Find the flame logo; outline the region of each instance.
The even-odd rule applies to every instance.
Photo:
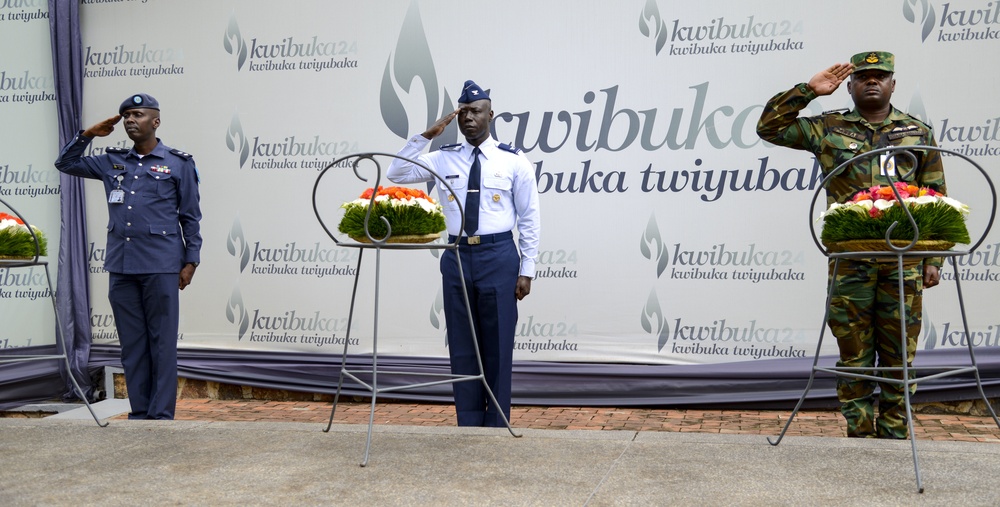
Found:
[[[907,109],[907,113],[919,119],[931,127],[932,125],[921,96],[918,90],[914,95]]]
[[[667,266],[669,259],[666,248],[661,238],[655,219],[655,214],[651,214],[650,218],[640,240],[639,250],[645,258],[656,261],[657,265],[657,278],[659,278]]]
[[[654,289],[651,291],[643,310],[640,320],[643,329],[648,333],[657,335],[657,352],[661,351],[669,337],[669,328],[660,306]]]
[[[922,37],[921,42],[925,41],[933,29],[936,23],[936,16],[933,6],[929,4],[928,0],[903,0],[903,15],[905,19],[911,23],[917,23],[922,24],[921,33]],[[918,22],[913,7],[919,3],[921,11],[920,21]]]
[[[227,320],[233,324],[237,324],[239,328],[238,335],[238,341],[242,339],[249,327],[249,319],[238,285],[233,290],[228,302],[226,313]]]
[[[230,19],[224,36],[223,43],[224,48],[228,53],[237,57],[237,69],[241,70],[247,58],[248,54],[247,46],[242,36],[238,27],[234,10]]]
[[[429,313],[429,319],[431,324],[434,328],[445,332],[445,344],[447,347],[447,329],[446,322],[443,311],[443,294],[442,289],[439,288],[434,301],[431,306]]]
[[[242,128],[238,113],[234,113],[226,136],[226,144],[228,149],[233,152],[239,154],[240,158],[240,168],[242,168],[249,157],[249,144]]]
[[[667,33],[666,24],[662,20],[655,0],[647,0],[640,15],[639,24],[639,31],[644,36],[654,38],[656,42],[656,54],[658,55],[666,43],[667,37]]]
[[[410,118],[403,100],[408,98],[417,78],[424,88],[426,107],[426,124],[423,129],[430,127],[439,117],[443,117],[454,110],[454,103],[446,90],[438,113],[440,90],[431,55],[416,2],[412,1],[404,18],[395,49],[387,60],[382,80],[380,94],[380,109],[384,123],[394,134],[403,139],[408,139],[410,130]],[[454,143],[457,138],[457,127],[453,121],[431,144],[432,151],[444,144]]]
[[[922,327],[924,330],[924,350],[932,350],[936,347],[938,340],[936,327],[930,319],[929,317],[929,313],[925,307],[922,312],[921,320],[923,324]]]
[[[242,273],[249,262],[250,255],[248,246],[238,216],[234,220],[227,239],[227,251],[233,256],[240,260],[240,272]]]

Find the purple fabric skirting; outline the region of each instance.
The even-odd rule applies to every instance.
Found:
[[[646,406],[700,408],[792,409],[806,386],[813,359],[763,360],[720,364],[660,365],[565,363],[522,361],[513,363],[513,404],[518,405],[568,406]],[[282,390],[331,394],[336,392],[342,357],[312,354],[180,349],[178,363],[180,376],[191,379]],[[60,385],[57,360],[0,364],[0,409],[59,396]],[[407,385],[429,380],[411,373],[449,374],[447,359],[414,357],[379,356],[379,386]],[[968,373],[920,382],[914,403],[979,399],[973,373]],[[977,365],[987,397],[1000,397],[1000,347],[988,347],[976,349]],[[967,366],[971,364],[967,348],[919,351],[914,366]],[[836,408],[835,379],[832,374],[818,373],[804,408]],[[451,385],[445,384],[380,394],[386,399],[451,402]],[[93,345],[88,369],[95,377],[106,367],[120,367],[118,346]],[[371,371],[371,356],[347,356],[347,369]],[[369,391],[356,383],[345,379],[343,395],[367,396]],[[835,357],[820,357],[819,366],[834,366]],[[363,380],[371,375],[357,374]]]

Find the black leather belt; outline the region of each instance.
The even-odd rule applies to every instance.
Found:
[[[469,236],[462,236],[459,241],[459,244],[464,245],[475,245],[498,242],[511,239],[513,235],[511,231],[487,235]],[[449,235],[449,243],[454,243],[456,238],[454,235]]]

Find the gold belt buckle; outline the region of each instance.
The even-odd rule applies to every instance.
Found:
[[[481,241],[481,240],[480,236],[476,235],[478,236],[469,236],[467,239],[467,244],[472,245],[479,245]]]

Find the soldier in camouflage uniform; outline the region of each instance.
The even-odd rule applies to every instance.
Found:
[[[757,125],[757,134],[770,143],[813,152],[825,173],[855,156],[882,147],[902,145],[936,145],[931,127],[891,106],[890,99],[895,86],[893,54],[884,52],[868,52],[854,55],[849,63],[837,64],[817,74],[809,81],[770,98]],[[895,258],[841,259],[837,274],[830,261],[830,284],[836,276],[836,290],[832,296],[828,325],[838,341],[841,356],[837,366],[864,367],[881,367],[901,367],[903,358],[900,327],[898,277],[904,277],[904,304],[906,315],[906,361],[910,365],[914,357],[922,312],[922,290],[938,284],[941,259],[906,260],[901,274]],[[907,438],[907,426],[902,385],[880,382],[879,415],[875,420],[873,405],[874,382],[838,376],[837,392],[851,437]],[[827,190],[828,203],[848,201],[857,192],[872,186],[889,184],[884,169],[897,181],[913,167],[914,162],[903,156],[894,156],[894,166],[885,163],[884,157],[874,156],[843,170],[828,182]],[[914,152],[916,169],[905,181],[946,193],[943,168],[939,151]],[[830,95],[848,78],[847,87],[856,109],[827,112],[818,116],[798,118],[799,112],[818,96]],[[902,379],[902,372],[890,372],[894,378]]]

